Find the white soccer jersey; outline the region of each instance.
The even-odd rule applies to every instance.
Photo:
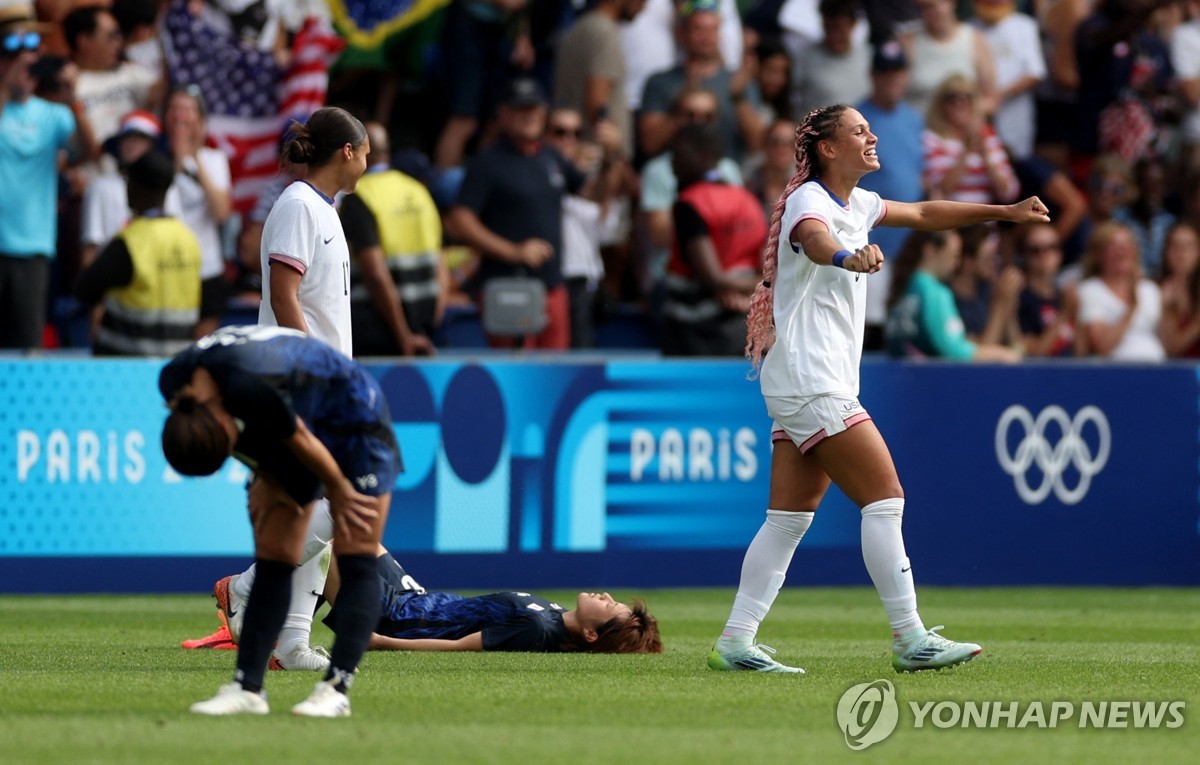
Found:
[[[855,187],[846,206],[818,182],[809,180],[788,197],[784,210],[777,254],[778,265],[774,288],[774,318],[777,336],[761,367],[760,384],[764,396],[810,396],[834,392],[857,396],[865,320],[867,279],[872,276],[816,264],[789,240],[796,226],[805,219],[815,219],[826,224],[832,237],[845,249],[852,252],[868,244],[868,233],[886,214],[886,203],[875,193]]]
[[[338,214],[331,201],[305,182],[299,181],[289,185],[278,198],[264,224],[260,253],[263,274],[259,324],[278,325],[271,307],[270,268],[294,268],[302,274],[298,298],[310,334],[339,350],[347,356],[352,356],[352,343],[349,287],[350,259],[349,250]]]

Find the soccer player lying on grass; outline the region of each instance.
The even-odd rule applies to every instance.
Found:
[[[400,565],[381,545],[379,549],[378,569],[382,585],[381,614],[368,650],[653,653],[663,652],[657,620],[646,611],[644,603],[635,599],[631,605],[615,601],[606,593],[579,593],[575,609],[567,610],[548,600],[524,592],[503,592],[471,597],[444,592],[427,592]],[[205,639],[184,642],[184,647],[228,648],[235,644],[241,604],[218,598],[218,613],[224,624],[217,632]],[[324,621],[334,629],[337,617],[337,593],[340,584],[336,565],[331,565],[324,596],[334,605]]]

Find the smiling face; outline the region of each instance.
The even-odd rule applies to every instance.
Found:
[[[834,171],[857,172],[860,176],[880,168],[877,150],[878,138],[870,131],[870,127],[863,115],[854,108],[846,108],[841,115],[836,136],[831,140],[823,141],[827,166]]]

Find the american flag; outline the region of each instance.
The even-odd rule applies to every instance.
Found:
[[[232,194],[235,211],[245,213],[252,209],[262,187],[272,179],[278,167],[278,140],[285,125],[292,119],[303,121],[324,104],[328,85],[328,68],[345,45],[328,22],[314,17],[307,20],[293,41],[291,64],[284,72],[271,54],[214,27],[202,16],[194,16],[188,11],[186,0],[174,0],[164,19],[162,37],[172,84],[198,86],[208,109],[209,140],[228,155],[233,182]]]

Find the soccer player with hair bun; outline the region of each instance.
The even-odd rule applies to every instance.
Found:
[[[893,636],[893,667],[899,672],[952,666],[973,658],[983,650],[977,644],[949,641],[924,625],[917,611],[915,587],[901,532],[905,496],[887,446],[858,397],[865,317],[866,279],[879,270],[885,254],[867,242],[868,232],[878,225],[937,231],[994,220],[1022,223],[1049,220],[1045,205],[1035,197],[1006,206],[938,201],[906,203],[888,201],[856,186],[863,176],[879,168],[876,137],[860,112],[841,103],[810,111],[795,129],[796,172],[776,203],[764,256],[763,280],[754,293],[749,313],[746,353],[759,380],[772,425],[773,453],[767,518],[747,550],[731,614],[707,661],[712,669],[802,674],[804,670],[777,662],[768,654],[774,650],[754,643],[757,631],[781,587],[794,552],[831,482],[862,510],[861,540],[864,561],[886,611]]]

